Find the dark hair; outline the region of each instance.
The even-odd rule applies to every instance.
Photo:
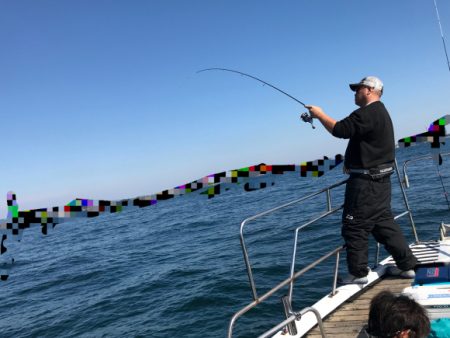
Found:
[[[409,334],[409,338],[426,338],[430,332],[430,321],[424,308],[414,300],[404,295],[397,296],[388,291],[381,291],[372,299],[370,308],[368,326],[367,332],[372,335],[383,338],[387,338],[394,337],[404,330],[410,330]]]

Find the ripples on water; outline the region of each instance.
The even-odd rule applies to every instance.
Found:
[[[303,179],[289,173],[278,177],[275,186],[263,190],[245,193],[237,186],[211,200],[199,195],[186,196],[143,209],[63,224],[57,227],[51,235],[43,237],[36,228],[26,231],[22,242],[16,246],[16,264],[8,281],[1,284],[0,337],[225,337],[230,318],[239,309],[251,302],[251,293],[242,257],[238,234],[240,222],[247,217],[307,194],[344,178],[339,168],[318,179]],[[324,210],[324,197],[318,197],[310,202],[281,211],[276,214],[247,225],[246,232],[250,258],[253,264],[256,284],[260,295],[288,276],[295,227]],[[437,167],[431,163],[412,164],[409,170],[411,187],[408,193],[421,239],[435,239],[439,222],[450,218],[440,182],[434,175]],[[297,269],[303,267],[321,255],[343,243],[340,234],[340,213],[301,231]],[[239,337],[255,337],[283,319],[280,298],[284,291],[238,320],[235,333]],[[330,289],[334,262],[333,258],[300,279],[295,290],[294,308],[299,309],[310,304]],[[393,208],[395,213],[401,212],[400,190],[394,187]],[[441,169],[445,185],[450,189],[448,156]],[[409,240],[413,240],[406,219],[399,221]],[[343,190],[342,186],[332,195],[336,205],[341,201]],[[427,147],[419,146],[408,150],[420,155],[426,151]],[[400,151],[398,155],[401,161],[405,151]],[[346,262],[341,258],[342,271]]]

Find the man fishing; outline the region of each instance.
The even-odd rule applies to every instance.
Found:
[[[344,170],[350,176],[346,186],[344,208],[342,218],[342,235],[345,241],[349,274],[338,281],[342,284],[366,284],[368,280],[368,239],[370,232],[378,242],[382,244],[395,260],[397,267],[393,266],[387,271],[392,275],[397,275],[404,278],[414,278],[415,274],[414,270],[417,260],[412,253],[400,228],[395,222],[391,210],[391,187],[390,176],[394,171],[395,148],[393,126],[388,112],[380,99],[383,93],[383,83],[377,77],[369,76],[364,78],[358,83],[350,84],[350,89],[355,92],[355,104],[360,107],[341,121],[337,121],[329,116],[318,106],[306,105],[312,117],[318,119],[327,130],[335,137],[350,139],[345,153]]]

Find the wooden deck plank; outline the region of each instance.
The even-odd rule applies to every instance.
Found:
[[[385,277],[375,284],[362,291],[343,304],[337,309],[323,320],[325,332],[329,337],[346,338],[354,338],[358,337],[362,329],[367,323],[370,304],[371,299],[382,290],[388,290],[398,295],[405,288],[411,285],[412,280],[392,277]],[[305,337],[310,338],[317,338],[322,337],[319,329],[316,325]]]

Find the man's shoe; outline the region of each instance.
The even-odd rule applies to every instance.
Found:
[[[356,277],[349,273],[347,276],[343,277],[338,277],[338,284],[344,285],[349,284],[366,284],[368,283],[368,279],[367,276],[361,277]]]
[[[408,278],[410,279],[415,278],[415,272],[413,269],[407,270],[402,270],[400,269],[396,266],[389,266],[387,269],[387,274],[393,276],[398,276],[404,278]]]

